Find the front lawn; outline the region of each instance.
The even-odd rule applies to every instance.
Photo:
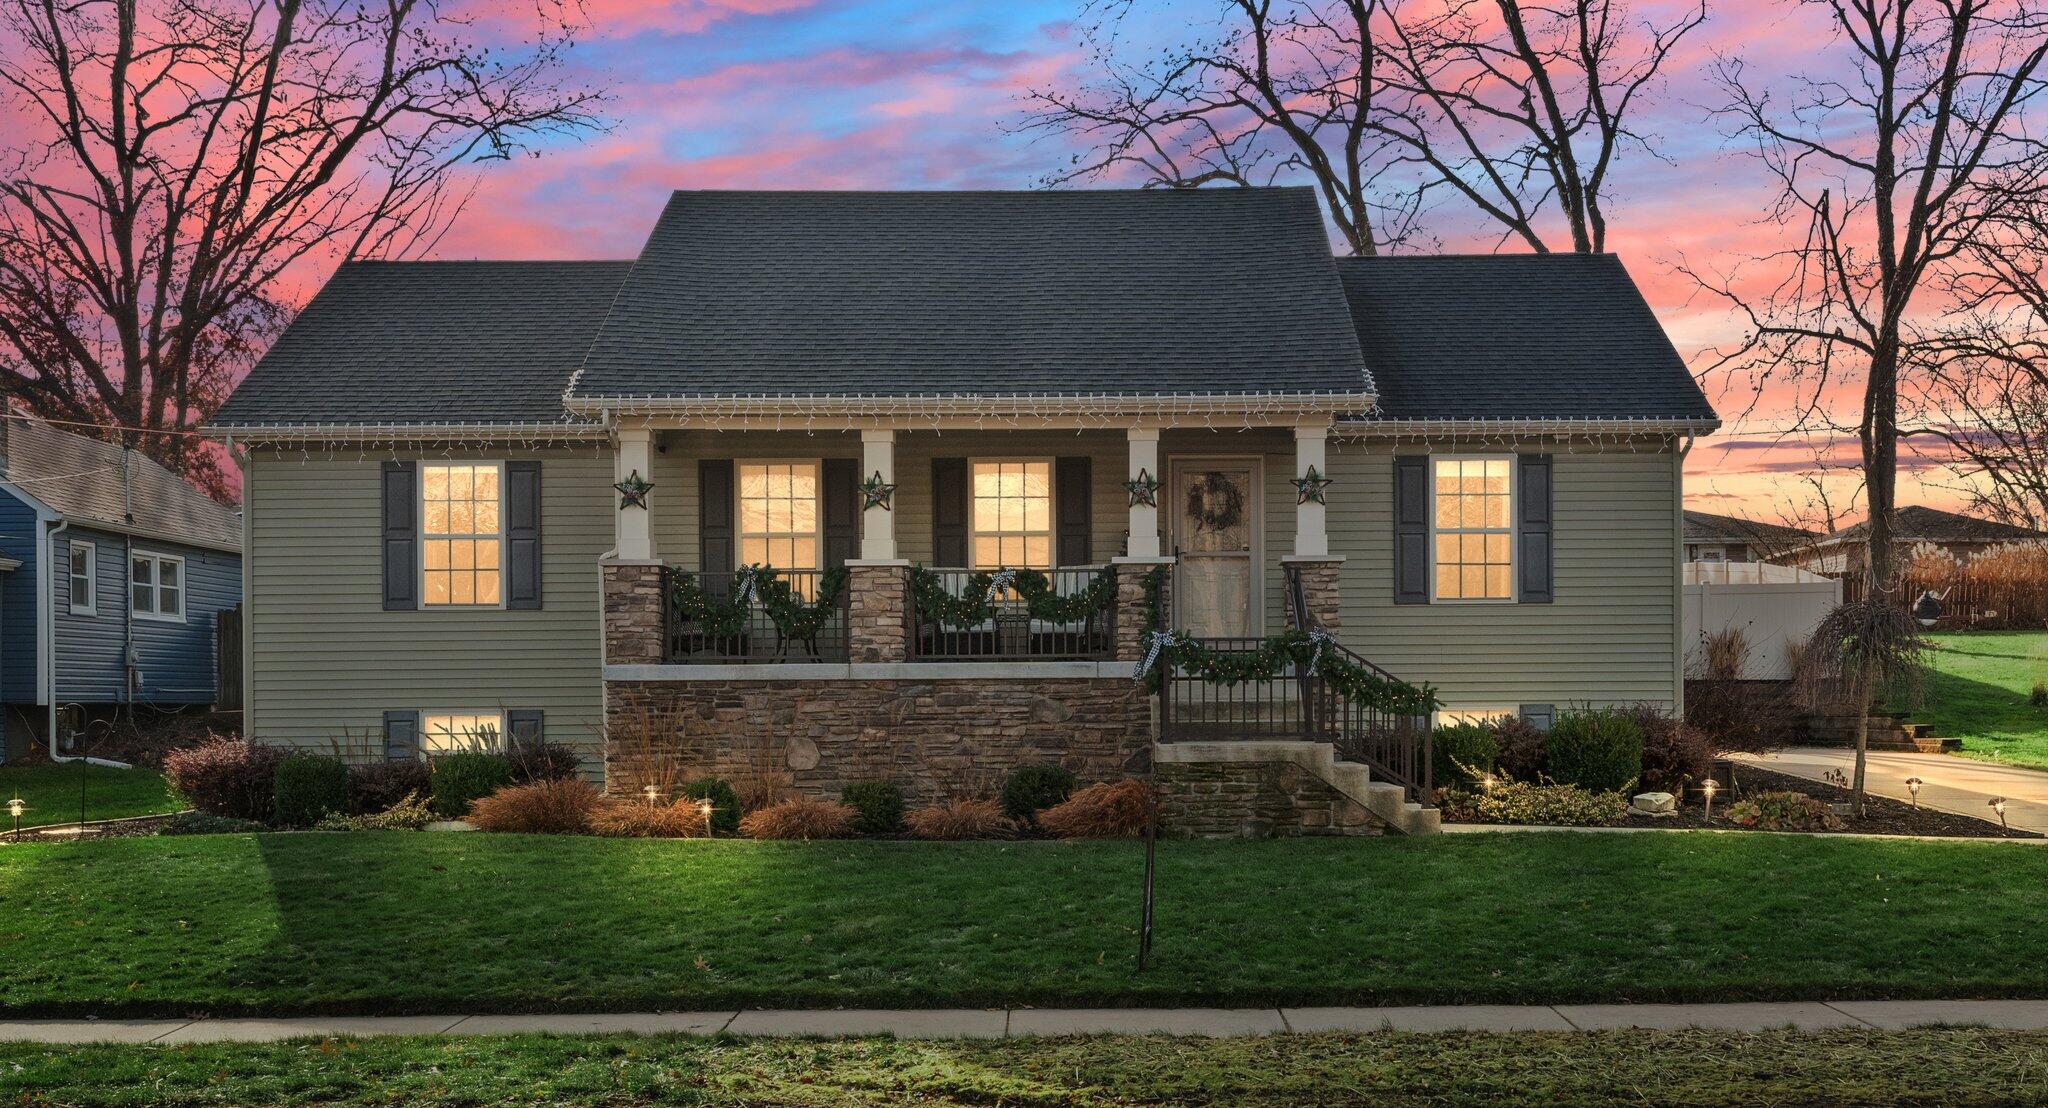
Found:
[[[1939,648],[1929,653],[1933,671],[1924,689],[1924,703],[1912,714],[1915,721],[1931,723],[1937,736],[1961,738],[1965,756],[2048,769],[2048,709],[2029,704],[2029,694],[2036,682],[2048,682],[2048,632],[2038,631],[1940,633],[1929,636]]]
[[[1063,1104],[1113,1105],[1648,1104],[2027,1104],[2048,1100],[2048,1034],[1951,1029],[1908,1032],[1661,1032],[1314,1035],[1222,1040],[1110,1037],[973,1042],[732,1040],[662,1036],[310,1039],[279,1043],[176,1046],[46,1046],[0,1043],[0,1102],[31,1104],[124,1105],[300,1104],[345,1105],[619,1104],[786,1105]]]
[[[183,1014],[881,1006],[1263,1004],[2048,995],[2048,850],[2014,843],[1844,840],[1735,834],[1491,834],[1363,841],[1172,841],[1161,844],[1156,963],[1142,975],[1134,967],[1141,852],[1137,844],[664,841],[442,833],[317,833],[137,839],[0,847],[0,1014]]]
[[[181,809],[160,773],[142,769],[117,769],[101,766],[45,763],[26,765],[0,765],[0,831],[10,830],[13,824],[6,816],[6,801],[19,796],[25,803],[23,828],[79,821],[81,773],[85,778],[86,819],[101,820],[175,812]]]

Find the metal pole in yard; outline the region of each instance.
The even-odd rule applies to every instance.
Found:
[[[1152,944],[1154,909],[1156,822],[1157,799],[1152,772],[1148,767],[1147,780],[1148,793],[1144,840],[1144,872],[1138,967],[1140,973],[1146,969]]]

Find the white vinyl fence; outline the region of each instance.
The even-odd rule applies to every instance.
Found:
[[[1688,647],[1688,672],[1694,672],[1707,635],[1740,627],[1751,647],[1741,677],[1750,680],[1782,680],[1791,678],[1786,646],[1805,641],[1828,612],[1841,602],[1841,581],[1793,567],[1761,563],[1690,562],[1683,565],[1685,634]]]

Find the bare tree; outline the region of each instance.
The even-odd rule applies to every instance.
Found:
[[[0,140],[0,385],[38,414],[130,429],[115,435],[219,492],[217,461],[175,431],[191,427],[225,397],[233,377],[280,329],[290,313],[282,282],[297,267],[352,257],[404,257],[431,246],[467,198],[466,166],[521,151],[539,138],[591,129],[598,94],[562,80],[574,13],[553,7],[533,9],[528,39],[504,48],[486,46],[468,18],[423,0],[0,0],[0,90],[25,126]]]
[[[1410,240],[1433,192],[1457,196],[1503,235],[1533,250],[1604,250],[1610,172],[1626,146],[1651,147],[1629,122],[1678,42],[1704,19],[1704,7],[1665,25],[1632,22],[1620,0],[1562,0],[1554,6],[1511,0],[1455,0],[1449,5],[1402,0],[1219,0],[1222,30],[1213,38],[1137,62],[1127,60],[1123,28],[1134,0],[1088,0],[1082,11],[1096,77],[1078,89],[1034,89],[1024,129],[1075,135],[1090,145],[1047,184],[1135,172],[1148,186],[1259,185],[1301,174],[1313,184],[1350,250],[1368,255]]]

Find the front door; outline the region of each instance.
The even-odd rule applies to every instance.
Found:
[[[1177,625],[1197,636],[1250,636],[1257,629],[1255,544],[1258,517],[1256,472],[1254,462],[1189,459],[1176,465],[1172,507],[1173,537],[1179,564],[1173,596],[1178,616]]]

